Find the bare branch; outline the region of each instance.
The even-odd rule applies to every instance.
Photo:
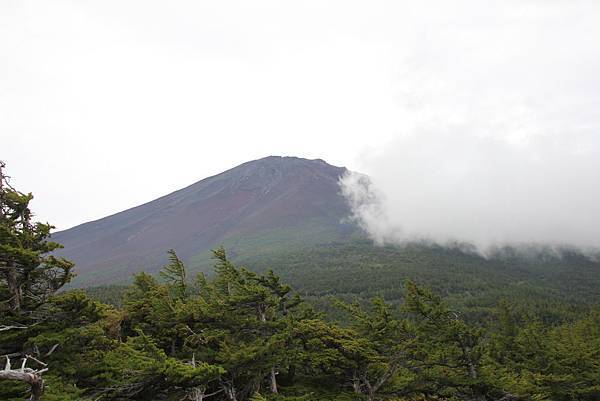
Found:
[[[26,358],[25,359],[29,358],[33,360],[44,367],[47,367],[47,364],[43,362],[42,362],[34,357],[30,355],[26,355]]]
[[[51,348],[44,356],[46,356],[46,357],[51,355],[56,349],[59,345],[59,343],[54,344]]]
[[[30,385],[31,391],[30,401],[40,401],[44,391],[44,383],[41,374],[49,370],[45,367],[40,370],[36,370],[26,367],[27,360],[30,358],[45,366],[47,365],[32,357],[28,356],[24,357],[20,369],[11,369],[10,357],[6,356],[6,363],[4,369],[0,371],[0,379],[4,379],[22,381]]]
[[[9,330],[14,329],[27,329],[28,327],[29,326],[19,325],[0,325],[0,332]]]

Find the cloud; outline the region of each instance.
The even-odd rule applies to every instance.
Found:
[[[482,248],[504,243],[531,243],[568,244],[584,247],[600,247],[600,190],[597,184],[600,180],[599,148],[581,150],[570,141],[537,141],[533,144],[517,146],[502,140],[472,136],[461,131],[443,135],[426,132],[396,140],[390,144],[384,152],[368,162],[372,178],[352,172],[340,182],[358,222],[380,243],[420,239],[430,239],[438,242],[463,241],[474,243]]]
[[[466,24],[465,15],[472,17],[480,10],[460,10],[441,15],[437,29],[431,31],[422,42],[422,47],[405,51],[396,84],[399,108],[396,137],[363,154],[358,168],[369,176],[350,174],[340,182],[356,218],[377,242],[399,242],[418,239],[428,239],[443,243],[456,241],[473,243],[482,251],[503,244],[567,244],[585,248],[600,248],[600,76],[593,72],[600,69],[600,53],[590,38],[600,36],[600,26],[589,11],[600,12],[600,6],[577,1],[575,7],[563,2],[525,2],[522,6],[509,2],[477,21]]]

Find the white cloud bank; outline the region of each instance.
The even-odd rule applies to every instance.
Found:
[[[364,155],[359,166],[371,179],[352,174],[342,180],[342,187],[353,208],[356,218],[377,242],[398,242],[427,238],[438,242],[471,242],[482,251],[496,245],[521,243],[568,244],[583,248],[600,248],[600,73],[600,49],[595,38],[600,37],[600,3],[550,1],[546,2],[499,2],[486,13],[472,5],[474,9],[447,9],[435,18],[436,29],[425,29],[421,47],[407,51],[397,79],[397,98],[400,105],[397,136]]]

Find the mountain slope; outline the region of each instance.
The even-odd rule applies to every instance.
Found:
[[[539,246],[502,247],[486,257],[460,247],[442,246],[431,243],[407,243],[402,246],[374,246],[371,240],[356,240],[308,246],[304,248],[257,256],[240,255],[238,262],[255,271],[273,270],[300,293],[318,304],[320,308],[336,314],[339,310],[330,306],[329,296],[349,300],[366,300],[380,295],[390,302],[400,302],[403,297],[405,280],[411,280],[430,288],[445,298],[457,309],[469,314],[470,318],[489,318],[500,299],[510,300],[537,317],[549,321],[575,316],[600,302],[600,259],[587,257],[576,249],[567,247],[557,248]]]
[[[165,251],[172,248],[194,268],[203,270],[210,249],[225,243],[234,254],[238,251],[252,254],[252,250],[258,247],[265,250],[330,241],[350,235],[354,230],[354,226],[341,222],[350,214],[344,199],[339,192],[338,180],[346,172],[345,168],[332,166],[321,160],[271,156],[246,163],[140,206],[54,234],[52,238],[66,246],[59,254],[76,262],[78,276],[74,282],[76,286],[94,285],[127,280],[133,272],[143,271],[153,272],[165,262]]]

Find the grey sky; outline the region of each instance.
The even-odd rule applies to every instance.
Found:
[[[385,227],[377,227],[374,235],[421,235],[443,238],[456,237],[483,242],[515,239],[565,240],[585,244],[600,242],[598,196],[600,125],[600,3],[593,1],[413,1],[409,2],[289,1],[13,1],[0,2],[0,157],[6,161],[15,186],[36,193],[38,216],[64,228],[142,203],[242,162],[272,154],[319,158],[369,174],[384,197]],[[505,225],[495,232],[487,229],[507,219],[511,221],[531,221],[531,225]]]

